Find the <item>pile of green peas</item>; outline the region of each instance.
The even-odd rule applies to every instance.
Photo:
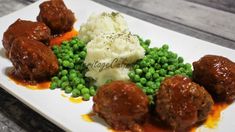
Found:
[[[145,40],[145,41],[141,38],[139,36],[139,40],[141,45],[145,50],[146,52],[144,58],[136,62],[133,67],[128,74],[131,80],[136,83],[137,86],[143,90],[146,95],[148,95],[148,96],[150,100],[150,104],[154,104],[154,100],[156,93],[156,92],[160,87],[162,81],[167,77],[173,76],[176,75],[181,75],[189,77],[193,76],[192,75],[192,71],[191,64],[187,63],[184,63],[184,59],[171,51],[169,51],[169,46],[166,44],[159,48],[153,47],[155,48],[149,48],[149,46],[151,42],[150,40]]]
[[[51,78],[51,82],[50,89],[54,89],[59,88],[64,91],[68,94],[71,94],[72,97],[77,97],[81,96],[84,100],[89,100],[91,96],[94,96],[96,92],[96,88],[94,86],[90,86],[89,83],[89,78],[86,78],[85,75],[87,68],[84,63],[85,58],[87,53],[86,50],[86,44],[76,36],[69,41],[63,41],[60,46],[56,45],[52,47],[52,49],[58,60],[59,66],[59,71],[57,75]]]

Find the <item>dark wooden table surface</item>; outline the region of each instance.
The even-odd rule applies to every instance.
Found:
[[[230,48],[235,49],[235,0],[93,0],[102,4],[122,12],[144,20],[157,25],[185,34],[207,41]],[[64,131],[52,123],[29,108],[14,97],[6,92],[0,88],[0,132],[6,132],[43,131],[57,131],[55,132]],[[35,0],[0,0],[0,17],[8,14],[12,12],[20,9],[30,4]]]

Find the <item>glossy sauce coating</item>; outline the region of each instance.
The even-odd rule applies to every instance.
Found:
[[[47,80],[51,77],[57,73],[58,69],[59,68],[57,59],[52,50],[41,42],[35,40],[31,40],[27,38],[21,38],[18,38],[13,41],[9,56],[9,58],[13,64],[14,68],[14,76],[20,80],[22,80],[26,81],[30,83],[34,83],[43,81]]]
[[[156,96],[157,96],[156,103],[156,111],[161,119],[177,131],[186,131],[198,122],[203,121],[206,119],[213,105],[213,101],[211,97],[205,89],[197,84],[193,82],[189,78],[181,76],[175,76],[167,78],[166,78],[162,83],[158,92]]]
[[[39,40],[37,41],[45,42],[49,41],[50,35],[51,34],[50,30],[44,23],[40,22],[35,22],[24,20],[19,19],[14,22],[14,23],[10,25],[8,29],[4,32],[3,36],[3,40],[2,40],[4,48],[5,48],[8,53],[11,47],[12,43],[16,38],[23,37],[34,40]]]
[[[148,111],[148,97],[144,94],[142,90],[137,87],[134,83],[130,82],[118,81],[114,81],[99,88],[96,95],[95,95],[93,99],[94,103],[93,107],[93,111],[97,113],[101,117],[113,128],[117,130],[127,130],[129,129],[133,131],[142,131],[138,124],[143,122],[145,119],[147,115]]]
[[[213,96],[216,101],[224,101],[231,102],[235,100],[235,63],[225,57],[213,55],[207,55],[203,57],[200,60],[193,63],[194,70],[193,73],[193,80],[201,85],[203,85]]]
[[[46,1],[41,4],[40,5],[40,12],[38,16],[37,15],[37,20],[40,22],[44,22],[52,31],[53,34],[59,34],[72,30],[74,22],[75,22],[75,17],[72,11],[68,9],[67,8],[64,3],[63,0],[48,0],[50,1]]]

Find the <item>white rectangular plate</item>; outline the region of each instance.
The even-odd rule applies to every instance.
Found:
[[[100,123],[94,122],[87,122],[82,119],[81,115],[89,113],[92,109],[92,101],[83,102],[79,104],[73,103],[69,101],[65,98],[61,96],[62,91],[58,90],[31,90],[18,85],[17,85],[8,78],[5,73],[6,68],[13,67],[11,63],[8,59],[4,57],[4,51],[2,45],[0,41],[0,81],[1,87],[33,109],[63,129],[67,131],[92,132],[99,132],[108,131],[107,127],[106,127]],[[124,15],[128,23],[130,29],[133,34],[137,34],[146,39],[152,39],[152,46],[160,46],[165,43],[169,44],[171,50],[177,53],[181,56],[184,57],[186,62],[192,62],[197,60],[201,57],[207,54],[212,54],[221,55],[227,57],[233,61],[235,61],[235,51],[231,49],[226,48],[207,42],[197,39],[166,29],[160,27],[138,19],[132,17],[127,15]],[[80,25],[86,22],[87,18],[93,13],[99,13],[105,11],[113,11],[113,10],[104,6],[98,4],[94,2],[86,0],[65,0],[65,4],[74,12],[77,19],[75,26],[76,29],[79,29]],[[0,18],[0,40],[2,40],[3,33],[8,27],[11,24],[19,18],[29,20],[35,21],[37,16],[39,12],[39,4],[43,2],[41,0],[23,9],[4,17]],[[222,113],[221,119],[217,128],[213,129],[207,129],[202,126],[200,131],[210,131],[231,132],[235,132],[235,112],[234,114],[235,106],[235,102]]]

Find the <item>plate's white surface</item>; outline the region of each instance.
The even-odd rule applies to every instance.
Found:
[[[62,91],[58,90],[42,90],[40,91],[30,90],[21,86],[17,85],[8,79],[8,78],[5,74],[5,69],[12,66],[11,62],[6,58],[4,56],[4,52],[2,44],[0,44],[0,81],[1,87],[16,97],[30,107],[63,129],[68,131],[91,132],[98,132],[109,131],[106,127],[100,123],[92,122],[87,122],[82,119],[80,115],[86,114],[90,112],[92,107],[92,101],[84,102],[79,104],[71,103],[65,98],[61,96]],[[151,39],[152,43],[152,46],[160,46],[165,43],[169,44],[171,50],[175,52],[184,57],[186,62],[192,62],[197,60],[201,57],[206,54],[212,54],[221,55],[227,57],[233,61],[235,61],[235,51],[227,48],[221,47],[217,45],[197,39],[175,32],[165,29],[143,21],[129,16],[128,15],[124,15],[128,23],[130,29],[132,33],[137,34],[141,36],[146,39]],[[79,29],[80,24],[85,22],[90,14],[94,12],[113,11],[106,7],[87,0],[65,0],[66,5],[74,12],[78,21],[75,25],[75,29]],[[43,1],[41,0],[21,10],[7,16],[0,18],[0,40],[2,40],[2,34],[8,27],[11,24],[18,18],[32,20],[36,20],[36,16],[38,15],[39,11],[38,5]],[[206,131],[235,132],[235,102],[222,113],[221,120],[217,128],[215,129],[207,129],[202,126],[199,131],[202,132]]]

